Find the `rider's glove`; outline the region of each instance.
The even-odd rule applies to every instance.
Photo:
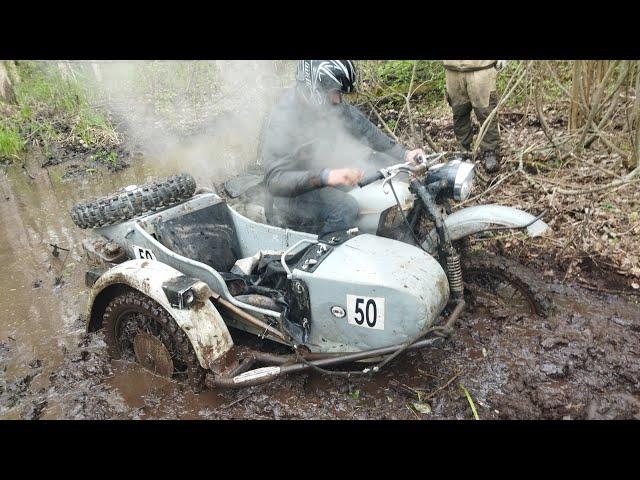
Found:
[[[505,68],[506,64],[507,64],[507,60],[497,60],[497,62],[495,66],[496,70],[500,71]]]

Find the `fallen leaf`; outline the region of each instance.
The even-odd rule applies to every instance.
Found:
[[[432,412],[431,407],[429,403],[412,403],[412,405],[417,412],[425,414],[429,414]]]

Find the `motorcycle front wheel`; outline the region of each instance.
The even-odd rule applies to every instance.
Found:
[[[544,282],[536,272],[514,260],[485,252],[463,255],[462,260],[462,268],[465,287],[465,295],[472,305],[486,307],[492,310],[497,309],[513,313],[535,316],[547,317],[551,310],[551,302],[547,294]]]

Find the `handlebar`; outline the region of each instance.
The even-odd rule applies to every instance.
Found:
[[[358,181],[358,186],[362,188],[376,181],[384,178],[384,176],[381,171],[377,171],[362,179],[359,183]]]
[[[358,182],[358,186],[362,188],[378,180],[397,175],[400,172],[407,172],[411,174],[419,174],[425,171],[429,167],[438,162],[444,155],[444,153],[434,153],[436,154],[424,155],[420,155],[418,159],[418,163],[414,164],[410,162],[401,163],[384,168],[381,169],[369,175]]]

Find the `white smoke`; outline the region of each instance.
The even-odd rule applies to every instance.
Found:
[[[93,85],[103,106],[113,114],[119,130],[125,132],[125,137],[157,166],[160,173],[186,171],[208,185],[245,169],[257,161],[259,141],[262,126],[271,106],[284,87],[294,81],[291,67],[285,62],[243,61],[110,61],[90,62],[91,68],[84,62],[84,70],[91,73]]]
[[[86,73],[75,77],[80,81],[85,81],[98,91],[96,97],[103,107],[112,113],[118,130],[123,131],[130,148],[141,151],[157,176],[187,171],[195,177],[199,185],[208,186],[220,182],[258,162],[260,137],[271,107],[285,88],[294,85],[295,62],[291,61],[120,61],[74,62],[73,66]],[[316,155],[318,165],[308,166],[315,169],[329,168],[359,168],[370,171],[375,170],[367,158],[371,150],[350,136],[341,122],[328,121],[323,128],[322,136],[334,139],[329,149]]]

